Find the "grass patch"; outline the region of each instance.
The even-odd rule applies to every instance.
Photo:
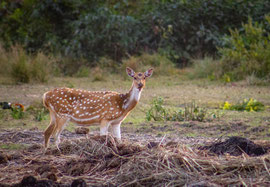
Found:
[[[188,133],[194,133],[200,136],[217,137],[223,134],[231,133],[224,128],[223,130],[207,127],[226,124],[236,120],[241,120],[253,127],[264,125],[266,132],[269,130],[269,121],[267,121],[269,110],[268,106],[270,105],[269,87],[261,86],[251,86],[240,83],[233,86],[222,84],[204,79],[202,80],[192,80],[171,76],[157,76],[148,80],[141,96],[140,102],[123,122],[123,132],[144,134],[149,133],[155,135],[159,133],[168,133],[168,136],[184,136]],[[15,101],[24,104],[27,108],[32,105],[35,109],[42,110],[42,106],[41,100],[43,93],[53,88],[71,85],[72,87],[82,89],[94,91],[104,91],[109,90],[124,93],[128,91],[131,86],[132,80],[128,79],[123,79],[121,75],[109,74],[106,81],[98,81],[92,82],[91,77],[87,78],[67,77],[60,77],[54,78],[49,85],[43,84],[33,85],[29,84],[17,85],[0,85],[0,101]],[[186,120],[182,122],[170,121],[146,121],[146,112],[151,108],[153,99],[159,97],[164,98],[163,107],[171,111],[180,109],[184,110],[186,104],[196,100],[196,102],[200,108],[206,108],[209,115],[212,119],[212,114],[216,114],[221,116],[212,121],[200,122],[195,121],[193,126],[182,128],[181,123],[189,125],[193,122]],[[0,129],[20,128],[25,129],[37,128],[40,130],[45,130],[49,123],[49,117],[46,113],[42,121],[38,121],[36,117],[37,113],[26,111],[26,115],[23,119],[15,120],[12,118],[10,110],[0,110]],[[236,103],[245,99],[243,98],[254,98],[255,94],[257,99],[265,105],[265,110],[260,112],[244,112],[228,110],[221,110],[219,107],[220,103],[227,101],[231,103]],[[257,136],[257,139],[269,139],[267,133],[263,132],[255,132],[252,134],[246,134],[243,130],[239,130],[244,132],[245,137]],[[76,126],[71,123],[65,128],[73,132]],[[99,126],[90,126],[91,131],[99,131]],[[175,131],[170,131],[171,128],[175,128]],[[154,130],[150,125],[154,124]],[[167,125],[169,127],[162,128]],[[181,125],[176,125],[178,123]]]
[[[217,77],[221,77],[222,73],[219,67],[221,62],[219,60],[215,60],[211,57],[206,57],[202,59],[193,59],[192,62],[192,70],[193,71],[189,72],[188,76],[193,79],[196,78],[206,78],[212,81],[212,80],[216,80]]]
[[[26,148],[27,146],[23,144],[10,143],[4,144],[3,142],[0,146],[0,149],[9,150],[20,150]]]

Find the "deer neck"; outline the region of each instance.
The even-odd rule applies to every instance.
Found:
[[[124,109],[128,111],[132,110],[136,105],[139,101],[141,95],[142,89],[140,91],[133,83],[132,86],[128,93],[124,94],[123,110]]]

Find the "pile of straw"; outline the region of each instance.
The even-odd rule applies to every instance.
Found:
[[[270,177],[269,169],[270,167],[270,154],[259,157],[251,157],[246,154],[239,156],[234,156],[226,155],[217,157],[207,151],[188,147],[175,142],[163,145],[158,143],[154,146],[136,144],[125,141],[121,143],[116,142],[111,136],[103,137],[98,136],[87,140],[85,139],[64,143],[61,149],[64,155],[68,155],[72,154],[79,155],[83,159],[79,161],[85,169],[80,175],[85,175],[90,176],[90,180],[93,180],[93,176],[98,176],[103,185],[113,184],[119,186],[169,186],[189,184],[190,185],[203,184],[208,186],[237,184],[238,185],[257,185],[268,184]],[[73,160],[73,168],[79,163]]]
[[[9,161],[9,165],[4,166],[0,173],[14,171],[12,172],[21,171],[14,176],[19,176],[16,182],[22,179],[22,170],[27,168],[27,173],[31,174],[39,178],[45,178],[53,173],[56,177],[57,181],[64,184],[71,183],[72,180],[79,178],[84,179],[88,185],[102,186],[106,185],[125,186],[178,186],[187,185],[191,186],[202,185],[210,186],[241,185],[247,186],[256,185],[270,185],[270,154],[268,153],[263,156],[255,157],[251,157],[246,154],[239,156],[232,156],[228,155],[216,156],[207,151],[189,147],[176,142],[164,144],[159,142],[151,143],[152,147],[147,144],[132,143],[126,140],[122,142],[118,142],[113,138],[109,136],[106,137],[94,136],[85,140],[85,138],[67,141],[60,144],[61,154],[54,148],[49,149],[45,155],[41,154],[43,150],[42,147],[34,146],[22,152],[23,156],[16,160],[16,164],[12,164],[12,160]]]

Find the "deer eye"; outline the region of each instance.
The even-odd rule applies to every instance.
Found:
[[[135,78],[134,76],[134,80],[137,80],[136,76]]]

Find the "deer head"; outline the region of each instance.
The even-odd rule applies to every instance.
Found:
[[[140,91],[145,87],[145,84],[146,78],[151,76],[153,72],[153,68],[148,69],[146,72],[142,73],[141,72],[135,73],[131,68],[127,67],[126,70],[127,74],[131,77],[133,78],[133,84],[135,87],[136,88]]]

